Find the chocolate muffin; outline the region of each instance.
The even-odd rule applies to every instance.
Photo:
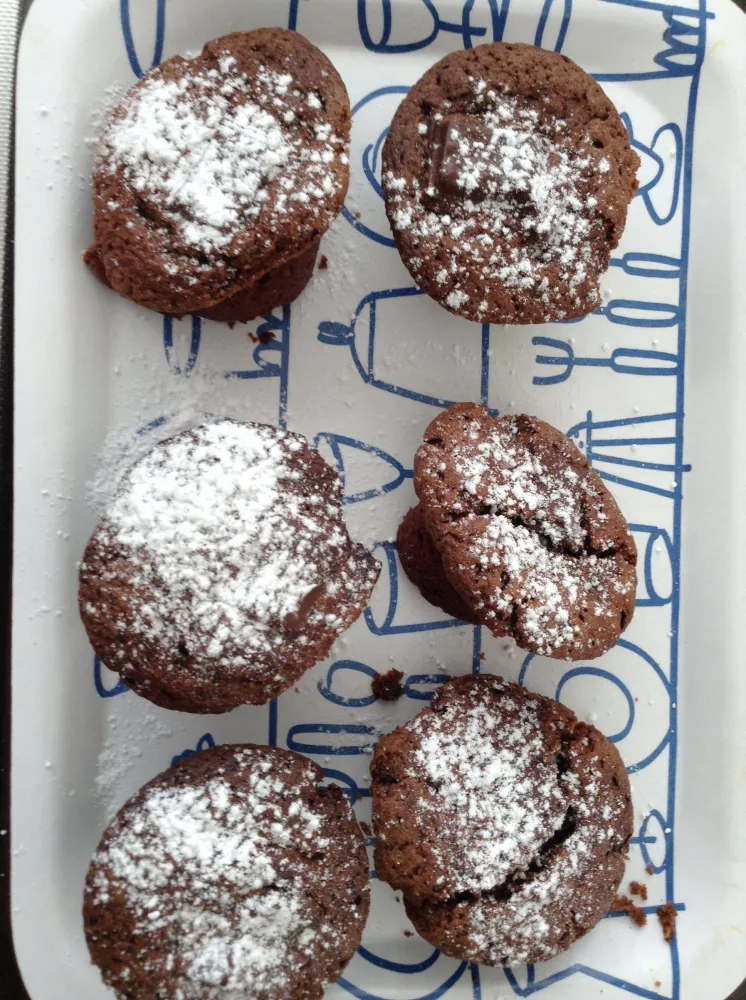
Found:
[[[316,764],[286,749],[248,745],[216,747],[186,758],[147,784],[124,805],[104,834],[89,867],[84,893],[84,927],[91,958],[107,984],[124,1000],[211,1000],[239,996],[248,1000],[318,1000],[327,984],[337,979],[359,945],[369,908],[368,866],[364,840],[345,794],[336,786],[318,788],[324,772]]]
[[[79,613],[100,660],[138,694],[165,708],[202,713],[222,713],[244,703],[261,704],[278,695],[327,654],[334,640],[361,614],[381,570],[374,558],[348,535],[342,515],[338,476],[301,436],[268,426],[226,420],[190,429],[160,443],[128,471],[85,549],[80,572]]]
[[[636,585],[636,549],[626,521],[611,494],[576,446],[557,430],[537,418],[526,415],[494,417],[482,406],[465,402],[448,408],[429,424],[414,462],[414,487],[421,502],[423,526],[441,560],[445,583],[455,590],[469,610],[471,619],[487,626],[497,636],[512,636],[520,648],[554,658],[583,659],[598,657],[614,645],[634,614]],[[438,594],[438,585],[431,582],[438,565],[431,557],[425,563],[429,577],[423,595]],[[423,571],[419,568],[412,579],[419,585]]]
[[[379,740],[372,763],[373,820],[376,836],[375,863],[378,877],[403,893],[407,912],[419,934],[449,956],[486,965],[519,964],[549,960],[591,929],[610,907],[623,875],[625,852],[634,827],[628,775],[616,749],[595,727],[579,722],[565,706],[496,677],[470,675],[446,682],[419,716]]]
[[[94,243],[84,258],[98,276],[119,293],[148,308],[176,316],[191,313],[229,322],[248,320],[298,296],[312,274],[319,240],[343,204],[349,178],[350,106],[344,83],[325,55],[301,35],[278,27],[228,35],[206,44],[200,56],[192,59],[173,57],[145,75],[114,110],[101,137],[93,169]]]
[[[636,191],[638,162],[618,113],[599,85],[566,56],[524,44],[495,43],[450,53],[434,65],[410,90],[395,114],[382,154],[382,184],[388,218],[403,261],[419,287],[451,312],[479,322],[535,324],[584,316],[600,304],[599,279],[623,233],[628,205]]]
[[[400,563],[407,576],[418,589],[426,600],[456,619],[475,624],[480,624],[479,619],[450,583],[445,573],[440,553],[435,546],[424,522],[422,505],[418,505],[409,510],[400,524],[396,538],[397,549]]]

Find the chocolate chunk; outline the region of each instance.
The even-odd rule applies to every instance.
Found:
[[[483,177],[488,167],[493,130],[479,119],[465,115],[450,115],[437,120],[431,118],[428,129],[428,139],[431,150],[431,165],[428,180],[428,190],[432,189],[447,196],[467,198],[474,202],[480,201],[487,195],[483,183]]]

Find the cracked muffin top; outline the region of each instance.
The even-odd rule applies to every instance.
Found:
[[[623,855],[634,828],[629,782],[617,749],[594,727],[581,722],[564,706],[497,677],[471,675],[447,682],[419,715],[378,742],[372,766],[373,815],[377,841],[375,860],[378,877],[403,892],[408,914],[421,935],[450,956],[491,965],[543,961],[552,957],[594,926],[610,906],[624,871]]]
[[[576,446],[558,430],[538,418],[524,415],[495,417],[483,406],[464,402],[450,407],[429,424],[414,461],[414,486],[422,506],[423,523],[441,557],[445,577],[477,619],[498,636],[512,636],[522,649],[559,659],[593,659],[614,646],[631,619],[635,605],[637,553],[629,528],[613,496]]]

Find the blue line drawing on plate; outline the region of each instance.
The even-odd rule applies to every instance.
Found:
[[[366,683],[369,689],[371,681],[379,674],[376,670],[366,664],[353,660],[346,659],[337,661],[329,667],[325,677],[317,682],[317,689],[326,700],[334,704],[350,708],[368,707],[379,699],[372,693],[360,696],[346,695],[334,690],[334,677],[346,674],[360,674],[368,679]],[[446,674],[411,674],[403,680],[403,696],[419,701],[429,701],[437,689],[450,677]]]
[[[93,671],[94,683],[97,694],[102,698],[111,698],[125,693],[131,690],[117,677],[117,681],[113,687],[109,688],[104,684],[104,680],[102,672],[102,668],[106,669],[97,655],[94,655]]]
[[[291,725],[287,735],[287,747],[303,754],[315,754],[341,756],[371,754],[378,737],[377,730],[373,727],[360,724],[326,723],[310,723]],[[317,743],[310,739],[315,735],[322,737],[334,737],[334,743]],[[351,737],[346,743],[341,740],[345,737]],[[297,737],[307,737],[301,740]]]
[[[668,78],[697,77],[705,54],[706,22],[715,15],[707,10],[705,0],[690,8],[677,4],[654,0],[601,0],[606,3],[646,10],[661,14],[664,27],[661,36],[662,49],[653,57],[653,64],[659,68],[634,73],[622,72],[592,74],[597,81],[638,81]],[[695,97],[699,79],[692,79],[692,87]]]
[[[644,0],[605,0],[648,13],[652,28],[659,24],[648,66],[641,72],[597,74],[596,79],[626,82],[668,78],[687,102],[686,113],[663,124],[649,135],[627,123],[632,141],[644,160],[639,198],[661,236],[663,253],[656,253],[644,244],[613,257],[610,266],[634,278],[662,278],[665,291],[609,303],[597,311],[617,327],[665,330],[678,339],[665,351],[636,352],[617,342],[613,356],[576,358],[566,341],[549,338],[534,344],[538,354],[558,359],[542,363],[537,375],[566,382],[575,367],[616,370],[626,376],[621,385],[635,386],[634,376],[663,378],[661,390],[675,387],[675,403],[660,404],[661,411],[613,420],[594,420],[591,413],[567,433],[584,448],[595,470],[610,483],[655,494],[656,513],[630,524],[640,552],[640,582],[637,600],[641,610],[650,607],[671,626],[667,656],[658,651],[659,663],[632,642],[626,648],[665,685],[671,705],[665,737],[652,736],[653,751],[637,762],[627,762],[632,770],[641,770],[658,758],[667,769],[659,808],[647,817],[633,841],[665,882],[665,898],[674,900],[674,839],[677,727],[675,704],[678,669],[682,479],[689,466],[684,460],[684,374],[693,142],[699,71],[704,55],[707,12],[704,0],[690,6]],[[375,292],[360,304],[351,324],[320,324],[320,341],[347,347],[365,384],[431,405],[448,406],[452,393],[445,388],[413,384],[408,373],[387,378],[385,369],[375,368],[376,350],[384,354],[385,336],[373,346],[366,338],[371,299],[375,300],[379,332],[387,330],[382,293]],[[391,636],[441,627],[471,627],[473,634],[473,666],[477,669],[482,630],[453,621],[407,622],[406,605],[398,606],[398,567],[394,545],[381,543],[390,589],[381,611],[367,609],[366,622],[373,634]],[[531,996],[577,972],[634,995],[679,1000],[681,985],[677,939],[670,944],[671,988],[657,993],[587,964],[577,964],[540,981],[531,967],[526,970],[527,981],[508,970],[506,976],[516,995]],[[366,27],[382,53],[401,43],[421,46],[432,30],[433,19],[424,0],[418,10],[428,21],[424,29],[399,27],[399,9],[389,4],[390,21],[381,28],[385,5],[369,0]],[[564,26],[565,4],[557,0],[540,5],[540,42],[549,48],[570,37],[571,10]],[[381,202],[377,189],[381,147],[385,138],[383,115],[362,154],[361,176],[366,178],[370,203]],[[628,707],[632,684],[619,689],[620,676],[611,665],[608,670],[617,680],[596,675],[595,680],[618,687],[628,711],[618,724],[617,740],[623,740],[624,731],[641,725],[644,706],[636,704],[634,717]],[[426,700],[445,676],[412,674],[404,683],[407,696]],[[487,399],[487,368],[472,392],[459,389],[459,397]],[[357,753],[366,733],[344,735],[346,753]],[[350,972],[342,987],[362,999],[376,996],[349,982]],[[326,739],[320,732],[293,735],[297,742]],[[390,477],[381,474],[379,488],[396,479],[399,470],[393,464]],[[489,346],[489,326],[483,332],[482,361]],[[479,996],[479,974],[472,978],[474,997]],[[353,485],[349,491],[357,497],[368,491]],[[392,240],[381,224],[380,242]],[[389,349],[396,351],[396,326]],[[453,990],[462,995],[463,981]],[[384,290],[394,299],[397,289]]]
[[[671,834],[671,827],[659,810],[653,809],[647,814],[642,823],[638,835],[632,838],[632,842],[639,844],[643,861],[652,868],[654,874],[659,874],[666,870],[671,858],[673,844]],[[651,845],[661,845],[663,854],[654,851],[651,855]],[[657,831],[651,830],[651,823],[655,824]],[[660,854],[656,860],[656,853]]]
[[[659,607],[671,603],[675,576],[673,569],[674,549],[672,540],[667,530],[653,525],[630,523],[629,527],[634,536],[642,535],[644,540],[644,548],[636,541],[638,553],[638,588],[641,584],[644,588],[644,596],[637,595],[636,607]],[[666,593],[660,593],[658,587],[662,575],[665,575]],[[642,571],[642,579],[640,579],[640,567]]]
[[[627,915],[625,911],[618,911],[609,911],[604,917],[608,919],[622,918]],[[657,913],[658,904],[651,905],[638,907],[648,915]],[[685,904],[679,903],[674,903],[674,909],[678,912],[682,912],[686,910]]]
[[[489,17],[487,24],[479,25],[472,23],[476,0],[464,0],[460,22],[442,20],[433,0],[420,0],[422,7],[422,36],[408,40],[392,40],[392,34],[396,36],[393,14],[393,0],[357,0],[358,26],[363,45],[370,51],[380,54],[400,54],[416,51],[427,47],[433,43],[441,31],[460,36],[464,48],[471,48],[476,44],[501,40],[509,10],[510,0],[483,0],[476,9]],[[370,13],[374,8],[380,16],[381,24],[379,37],[374,40],[370,28]],[[412,10],[405,7],[408,19],[413,21]]]
[[[606,734],[608,739],[614,743],[621,741],[628,735],[632,728],[635,716],[635,708],[634,699],[628,687],[615,675],[609,671],[598,667],[588,666],[581,666],[570,669],[566,672],[558,684],[554,696],[555,701],[561,701],[561,693],[566,683],[576,677],[581,676],[595,676],[608,681],[621,691],[627,703],[628,717],[624,726],[615,734]]]
[[[611,257],[610,266],[621,269],[624,273],[635,276],[669,279],[678,279],[681,275],[681,259],[659,254],[636,252],[627,252],[620,258]]]
[[[192,315],[191,320],[191,338],[188,355],[183,365],[177,363],[174,358],[174,351],[173,328],[174,318],[170,316],[163,316],[163,338],[166,361],[172,374],[178,377],[190,375],[194,369],[198,358],[201,341],[202,329],[202,322],[200,317]]]
[[[673,304],[624,299],[615,299],[594,310],[594,315],[603,315],[612,323],[636,327],[655,328],[662,328],[676,326],[679,320],[679,307]]]
[[[681,130],[677,124],[672,122],[657,128],[650,145],[646,145],[635,136],[631,119],[625,111],[620,116],[629,134],[631,145],[640,153],[641,163],[641,175],[651,174],[650,179],[641,185],[635,196],[641,197],[652,220],[659,226],[667,224],[674,216],[678,207],[684,147]],[[656,209],[653,194],[659,197],[665,198],[665,202]],[[667,142],[669,149],[663,149],[663,155],[655,150],[659,144],[665,147]],[[666,194],[666,187],[670,188]],[[658,195],[661,190],[664,194]]]
[[[393,383],[376,375],[376,345],[377,325],[380,321],[379,307],[394,300],[424,295],[422,291],[415,287],[385,289],[367,294],[359,303],[349,324],[331,321],[322,321],[319,325],[318,338],[320,342],[332,346],[348,347],[356,369],[365,383],[387,392],[441,408],[446,407],[457,401],[429,394],[404,385]],[[489,385],[489,324],[481,324],[482,335],[479,361],[474,370],[475,388],[473,396],[486,402]],[[367,341],[358,328],[367,325]]]
[[[606,984],[616,987],[634,996],[654,1000],[664,1000],[665,994],[644,988],[618,977],[580,963],[576,963],[571,966],[555,973],[542,980],[536,981],[533,974],[533,967],[529,966],[529,985],[525,988],[520,986],[511,969],[505,968],[505,975],[515,994],[520,997],[529,997],[575,974],[582,974]]]
[[[333,689],[333,677],[341,671],[361,674],[370,679],[367,686],[377,676],[377,672],[372,668],[358,661],[345,659],[337,661],[330,666],[324,679],[318,681],[317,687],[320,694],[327,700],[335,704],[351,708],[356,708],[369,706],[377,700],[376,695],[371,693],[365,696],[347,696],[336,693]]]
[[[389,130],[388,123],[374,140],[364,147],[362,155],[362,172],[378,199],[383,202],[383,195],[380,182],[380,160],[382,147]],[[382,246],[395,247],[395,241],[390,234],[390,229],[385,214],[381,212],[382,226],[385,232],[378,232],[359,220],[347,206],[343,205],[342,216],[359,232]],[[362,109],[379,98],[397,94],[405,95],[410,90],[408,86],[392,85],[378,88],[363,96],[352,108],[353,128],[356,114]]]
[[[404,685],[404,692],[407,697],[415,700],[430,701],[440,686],[451,678],[449,674],[411,674],[405,680]]]
[[[594,421],[590,410],[585,419],[572,427],[567,433],[585,454],[595,471],[605,480],[672,499],[681,497],[681,475],[692,467],[682,461],[680,440],[683,412],[677,412],[636,416],[614,420]],[[664,487],[650,481],[650,472],[671,473],[671,485]],[[671,561],[678,575],[677,560],[678,543],[674,544],[672,535]],[[630,450],[634,453],[638,448],[645,457],[628,458]],[[624,449],[625,455],[616,454],[616,449]]]
[[[139,79],[145,74],[136,52],[131,26],[130,13],[130,0],[120,0],[120,22],[127,55],[133,72]],[[154,53],[149,69],[153,68],[159,64],[162,58],[164,45],[165,27],[166,0],[155,0],[155,30]]]
[[[534,40],[534,45],[546,48],[551,48],[557,52],[561,52],[569,25],[572,12],[572,0],[545,0]],[[551,16],[560,6],[562,10],[561,19],[558,27],[553,45],[549,44],[550,38],[547,30]]]
[[[324,773],[326,778],[339,784],[343,789],[350,799],[353,805],[359,798],[371,796],[370,789],[363,786],[359,786],[351,776],[337,768],[324,768]]]
[[[362,502],[373,498],[382,496],[396,489],[406,480],[412,478],[413,470],[404,468],[398,460],[378,447],[347,436],[328,432],[319,432],[314,439],[313,445],[325,457],[331,452],[331,464],[335,467],[339,477],[342,491],[341,503],[347,505]],[[361,453],[377,459],[376,468],[380,468],[382,475],[389,475],[393,470],[393,476],[378,486],[352,493],[347,493],[346,456],[350,456],[349,461],[356,457]]]
[[[251,353],[255,367],[248,369],[232,369],[224,372],[225,377],[238,379],[279,378],[281,382],[280,394],[286,404],[287,386],[287,370],[289,350],[290,305],[280,307],[279,315],[273,313],[267,314],[256,328],[255,345]],[[204,339],[203,322],[199,316],[190,316],[191,336],[188,354],[183,364],[176,361],[174,346],[174,317],[163,316],[163,342],[166,361],[172,374],[177,377],[187,377],[195,371]]]
[[[368,949],[361,946],[357,952],[364,959],[377,967],[391,971],[402,972],[406,974],[413,974],[424,971],[432,967],[435,963],[440,955],[439,949],[435,949],[427,958],[416,963],[404,963],[392,961],[375,954]]]
[[[543,386],[559,384],[569,379],[576,367],[605,367],[616,373],[638,376],[676,376],[679,371],[679,357],[669,352],[623,348],[615,348],[608,357],[583,357],[575,355],[574,349],[570,343],[554,338],[534,336],[531,344],[556,352],[551,354],[536,354],[536,364],[561,369],[552,375],[533,376],[533,384]]]
[[[388,602],[383,622],[376,621],[370,605],[364,610],[364,619],[371,633],[375,635],[391,635],[430,631],[456,627],[475,627],[449,616],[431,621],[395,623],[399,601],[399,568],[395,544],[388,541],[375,543],[372,549],[374,553],[378,550],[384,557],[381,576],[378,586],[388,578]]]
[[[463,961],[442,985],[432,991],[411,1000],[438,1000],[446,994],[454,984],[458,982],[467,968],[467,963]],[[390,1000],[390,998],[369,992],[355,985],[344,978],[339,978],[336,983],[358,1000]]]
[[[620,691],[626,700],[628,716],[625,725],[615,734],[608,737],[614,742],[621,742],[630,732],[634,723],[636,713],[634,699],[634,694],[620,677],[603,668],[584,664],[579,666],[568,667],[559,680],[554,697],[558,700],[566,683],[578,676],[583,675],[601,678],[614,686]],[[671,683],[658,663],[653,657],[638,645],[621,637],[616,647],[635,657],[633,664],[643,666],[644,675],[649,676],[648,670],[652,673],[657,685],[661,686],[663,695],[672,703],[673,691]],[[675,711],[672,707],[669,711],[669,723],[662,735],[642,759],[635,761],[625,760],[627,773],[633,774],[645,769],[669,746],[674,725]],[[530,653],[525,656],[519,672],[518,682],[522,685],[526,685],[526,677],[530,667],[536,658],[535,654]],[[651,739],[655,739],[655,734],[651,733]]]
[[[291,30],[296,30],[297,28],[298,10],[299,0],[289,0],[288,29]]]
[[[210,748],[214,748],[216,744],[214,738],[210,732],[205,732],[198,740],[194,749],[189,748],[171,758],[171,766],[188,757]]]

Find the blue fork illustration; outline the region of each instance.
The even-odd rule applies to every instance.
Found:
[[[551,375],[534,376],[533,385],[552,385],[561,383],[569,379],[575,367],[605,367],[617,373],[648,376],[676,376],[679,370],[679,360],[678,355],[666,352],[626,348],[615,348],[609,357],[581,357],[576,355],[572,346],[568,343],[558,339],[540,336],[532,337],[532,344],[537,347],[543,347],[557,352],[552,354],[536,354],[536,364],[556,367],[562,369]]]

